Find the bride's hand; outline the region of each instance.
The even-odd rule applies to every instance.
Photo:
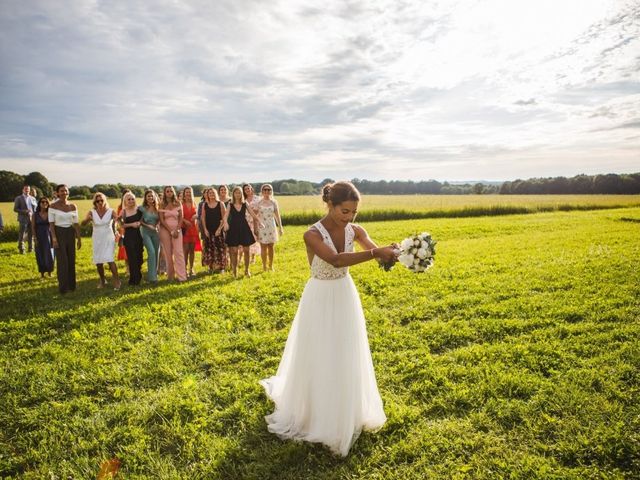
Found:
[[[397,246],[391,245],[383,247],[379,247],[374,250],[374,256],[386,264],[387,263],[394,264],[398,259],[396,247]]]

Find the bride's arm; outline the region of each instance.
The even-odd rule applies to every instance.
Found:
[[[363,250],[369,250],[375,248],[377,248],[377,244],[370,238],[366,230],[360,225],[352,224],[355,234],[354,240],[358,243]]]
[[[392,246],[382,247],[376,247],[374,243],[369,239],[370,244],[367,244],[372,248],[358,252],[348,252],[336,253],[328,246],[323,242],[321,234],[316,229],[310,229],[305,233],[303,238],[308,249],[323,260],[337,268],[351,266],[377,258],[382,260],[388,262],[395,258],[395,254]]]

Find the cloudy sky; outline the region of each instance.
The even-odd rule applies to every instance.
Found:
[[[136,184],[205,183],[293,178],[319,181],[324,178],[498,180],[546,176],[640,171],[640,3],[636,0],[319,0],[112,0],[8,0],[0,2],[0,168],[24,174],[37,169],[53,181],[87,185],[117,181]]]

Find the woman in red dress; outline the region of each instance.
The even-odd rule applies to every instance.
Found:
[[[182,192],[183,202],[182,206],[183,210],[182,231],[183,229],[183,247],[186,269],[188,266],[188,275],[193,277],[194,273],[194,263],[195,251],[202,251],[198,233],[197,218],[197,207],[194,201],[193,188],[189,186],[184,188]]]

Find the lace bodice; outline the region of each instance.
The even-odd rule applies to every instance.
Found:
[[[316,255],[314,255],[311,265],[311,274],[313,278],[325,280],[336,279],[345,277],[348,272],[348,267],[343,267],[337,268],[326,262]],[[344,252],[354,252],[354,242],[355,232],[352,225],[348,224],[345,228],[345,244]],[[311,227],[319,231],[322,236],[324,243],[337,253],[337,250],[326,228],[319,222],[318,222]]]

